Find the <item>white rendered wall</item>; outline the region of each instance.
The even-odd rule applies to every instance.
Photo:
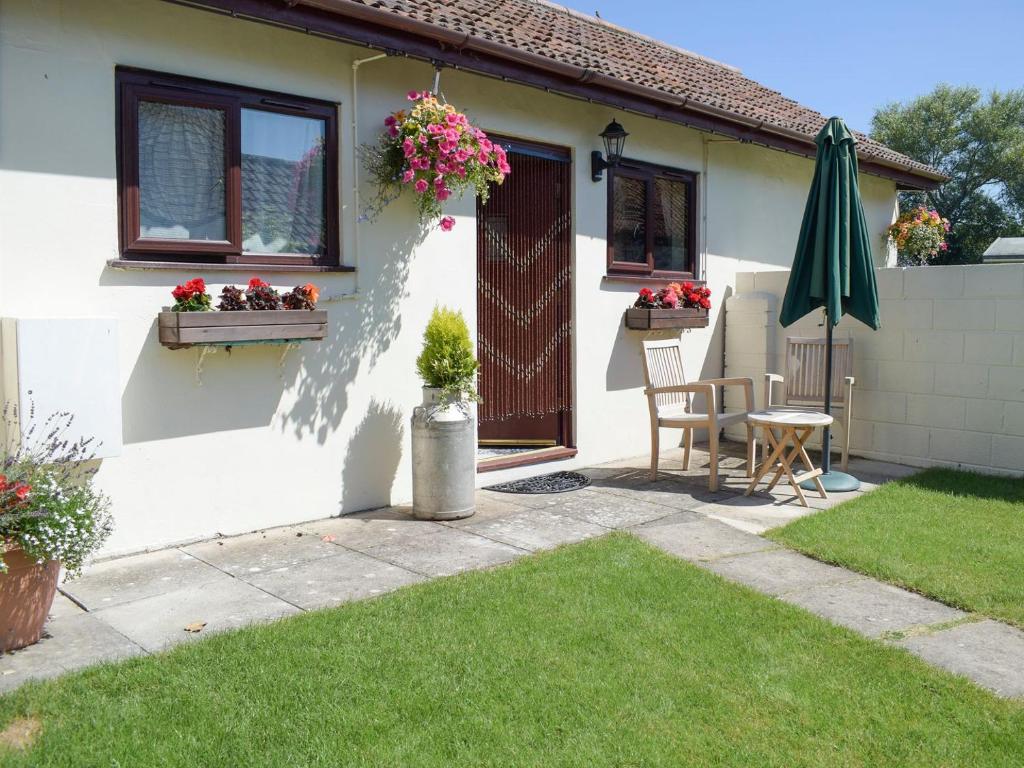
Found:
[[[360,224],[356,255],[351,139],[352,61],[377,52],[153,0],[3,0],[0,17],[0,315],[116,316],[118,320],[124,454],[104,462],[97,479],[114,499],[117,527],[105,553],[125,552],[223,533],[234,533],[406,501],[410,498],[408,418],[421,397],[413,365],[425,321],[436,302],[460,308],[475,327],[475,226],[472,200],[453,201],[456,229],[419,237],[409,199],[393,204],[378,222]],[[167,351],[156,342],[155,317],[175,284],[201,273],[215,294],[225,282],[245,282],[249,272],[121,271],[105,265],[118,255],[114,126],[114,66],[120,64],[206,78],[340,102],[343,262],[359,266],[355,274],[263,276],[284,289],[313,278],[329,313],[329,338],[283,357],[279,348],[242,348],[206,357],[198,384],[195,351]],[[710,326],[684,336],[689,377],[721,375],[723,355],[722,299],[734,290],[736,272],[786,268],[791,260],[813,167],[812,161],[755,146],[715,140],[689,129],[463,73],[444,71],[441,83],[445,95],[488,131],[570,147],[574,155],[574,253],[575,375],[577,459],[559,466],[580,466],[646,452],[649,438],[639,352],[642,333],[623,330],[621,317],[637,286],[605,281],[606,185],[589,180],[589,152],[601,146],[597,134],[613,115],[629,129],[628,156],[704,173],[707,156],[705,223],[706,273],[715,303]],[[371,141],[386,113],[403,105],[407,89],[429,87],[433,72],[428,65],[395,57],[359,68],[359,140]],[[862,180],[869,225],[878,238],[892,218],[895,190],[893,183],[866,175]],[[530,468],[481,476],[481,483],[538,471]]]

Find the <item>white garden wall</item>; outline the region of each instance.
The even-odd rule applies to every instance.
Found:
[[[851,453],[920,466],[949,466],[1014,473],[1024,472],[1024,265],[966,265],[882,269],[877,272],[882,328],[876,332],[847,317],[836,328],[836,337],[848,335],[854,339],[855,382]],[[785,330],[777,323],[789,272],[757,272],[737,275],[737,293],[728,302],[726,324],[726,374],[754,377],[758,406],[762,405],[764,372],[783,373],[786,336],[824,336],[820,313],[813,313]]]
[[[425,321],[436,302],[459,307],[475,325],[475,226],[473,201],[455,201],[448,210],[459,219],[455,231],[418,238],[409,199],[393,204],[378,222],[358,225],[354,193],[355,147],[352,142],[353,61],[378,52],[155,0],[2,0],[0,21],[0,316],[116,317],[124,444],[122,455],[104,461],[97,479],[113,499],[117,525],[107,555],[225,533],[234,533],[406,501],[410,498],[408,418],[421,396],[413,365]],[[329,338],[282,356],[280,348],[241,348],[208,356],[197,379],[197,351],[168,351],[156,342],[155,317],[174,285],[198,273],[206,277],[214,294],[226,283],[245,282],[251,272],[125,271],[106,266],[118,254],[116,195],[114,66],[127,65],[339,102],[342,258],[355,274],[263,275],[279,287],[315,280],[329,315]],[[702,180],[701,225],[705,271],[715,302],[710,327],[685,335],[686,362],[690,378],[722,374],[724,299],[734,288],[737,272],[785,268],[792,258],[813,166],[811,160],[495,80],[446,69],[441,80],[443,93],[489,131],[570,147],[574,157],[574,291],[563,299],[573,303],[575,323],[575,435],[580,455],[565,468],[645,453],[648,447],[648,424],[642,386],[639,332],[623,330],[621,317],[638,286],[605,280],[606,185],[590,181],[589,152],[602,148],[597,134],[614,115],[629,130],[628,156],[699,172]],[[395,56],[359,67],[359,141],[371,141],[386,113],[403,105],[407,89],[429,87],[433,74],[430,65]],[[880,262],[886,261],[883,231],[893,218],[896,186],[890,181],[864,175],[861,185]],[[497,473],[480,476],[483,483],[502,479]]]

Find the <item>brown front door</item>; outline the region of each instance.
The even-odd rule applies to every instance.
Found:
[[[480,361],[479,439],[483,445],[571,445],[572,274],[571,251],[571,162],[567,150],[503,141],[512,171],[501,186],[493,187],[488,203],[477,205],[478,237],[478,354]]]

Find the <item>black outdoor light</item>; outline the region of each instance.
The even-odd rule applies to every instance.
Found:
[[[605,147],[605,154],[607,159],[603,158],[600,151],[593,151],[591,156],[592,160],[592,181],[597,182],[601,180],[604,169],[616,166],[621,161],[626,138],[629,134],[625,130],[614,118],[600,134]]]

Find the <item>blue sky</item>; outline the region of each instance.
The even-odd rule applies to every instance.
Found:
[[[890,101],[903,101],[931,90],[937,82],[975,85],[983,90],[1024,88],[1024,0],[953,0],[886,2],[867,0],[851,3],[798,0],[638,0],[613,2],[609,0],[560,0],[587,15],[598,11],[606,20],[737,67],[749,77],[827,115],[842,115],[850,126],[867,131],[875,108]]]

